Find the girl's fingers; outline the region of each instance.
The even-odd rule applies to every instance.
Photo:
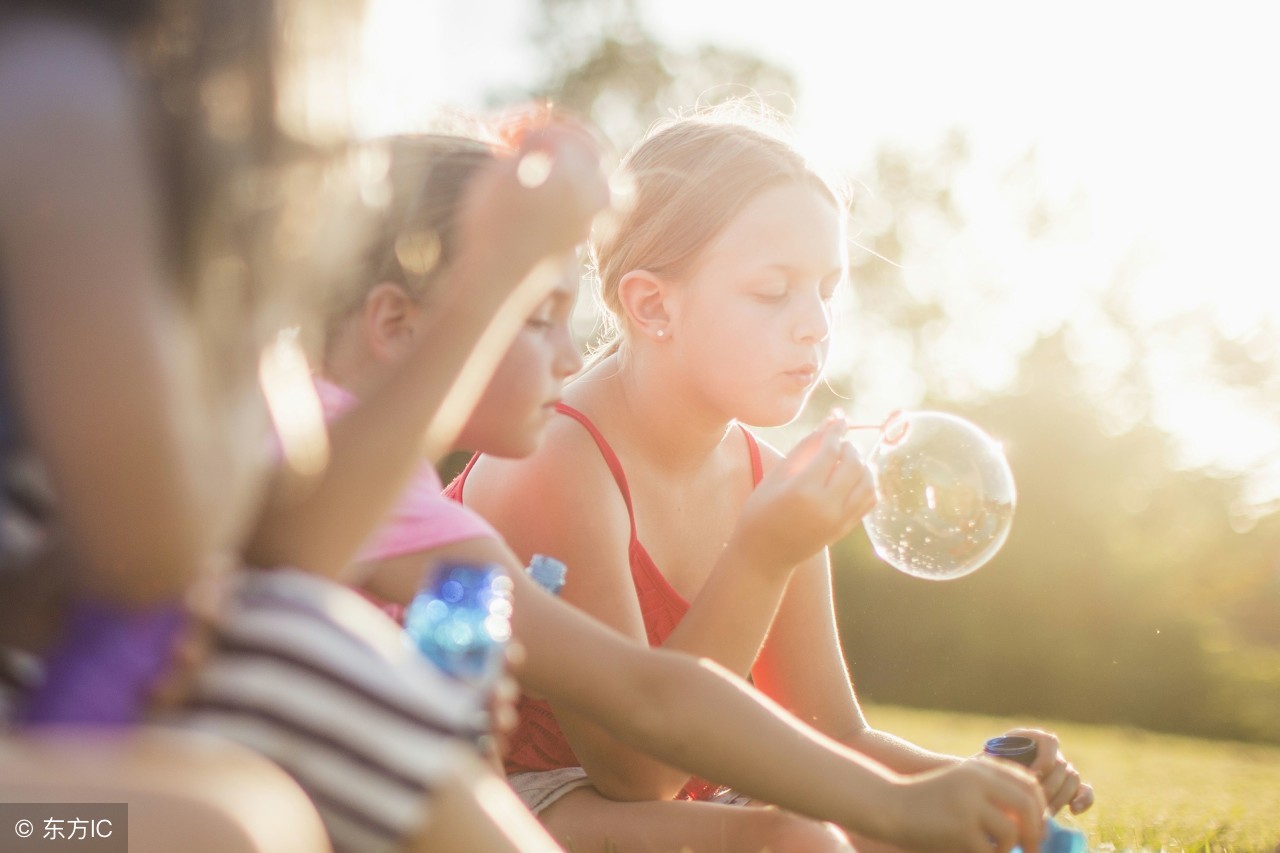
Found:
[[[518,639],[512,638],[508,643],[505,648],[504,654],[507,671],[513,675],[518,675],[523,668],[527,657],[527,651],[525,647]]]
[[[576,194],[577,201],[590,211],[600,210],[609,205],[609,186],[602,171],[599,149],[586,134],[562,127],[551,127],[530,136],[521,150],[520,157],[542,154],[549,158],[548,180],[561,178],[570,183]]]
[[[838,438],[836,446],[836,454],[833,466],[827,472],[825,485],[839,491],[845,491],[845,486],[853,486],[849,479],[856,470],[851,473],[851,459],[856,458],[856,452],[848,442]]]
[[[825,490],[831,487],[834,481],[839,483],[842,458],[848,442],[843,441],[841,428],[833,423],[825,427],[817,450],[797,476],[797,480],[809,486]]]
[[[987,849],[993,849],[999,853],[1006,853],[1019,843],[1019,826],[1010,816],[994,805],[988,804],[981,818],[982,827],[989,843]]]
[[[829,417],[820,427],[801,439],[786,456],[781,467],[786,476],[798,479],[806,477],[822,477],[818,482],[824,482],[835,460],[835,455],[838,450],[837,436],[833,422]]]
[[[1017,728],[1007,732],[1006,736],[1017,736],[1030,738],[1035,742],[1037,750],[1036,758],[1028,769],[1038,777],[1044,778],[1055,766],[1061,760],[1059,739],[1052,733],[1037,729],[1025,728]]]
[[[838,467],[833,470],[829,481],[832,487],[843,497],[847,498],[852,491],[870,482],[870,473],[865,466],[857,449],[846,439],[840,439],[839,446]]]
[[[1033,848],[1027,845],[1032,842],[1038,849],[1046,804],[1038,782],[1028,774],[1014,767],[991,764],[989,759],[982,759],[992,769],[999,772],[993,790],[998,806],[1015,818],[1020,827],[1020,842],[1027,853]]]
[[[870,472],[864,464],[856,448],[846,440],[841,440],[836,464],[829,473],[827,487],[832,498],[838,501],[841,517],[860,517],[866,514],[875,503],[874,482]]]
[[[1093,805],[1094,801],[1094,791],[1091,785],[1082,783],[1079,787],[1074,798],[1070,801],[1070,809],[1073,814],[1079,814],[1085,811]]]
[[[1054,774],[1055,782],[1053,786],[1046,784],[1045,788],[1049,802],[1048,806],[1051,813],[1055,814],[1069,803],[1073,801],[1080,786],[1080,778],[1078,772],[1069,764],[1063,762],[1062,768],[1055,768]]]
[[[844,512],[848,515],[860,519],[869,513],[875,506],[877,498],[871,476],[867,474],[846,494],[844,502]]]

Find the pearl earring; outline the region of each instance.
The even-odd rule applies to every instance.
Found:
[[[656,331],[656,335],[659,339],[665,336],[665,330],[660,328]]]

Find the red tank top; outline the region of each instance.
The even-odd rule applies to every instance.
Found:
[[[659,570],[638,538],[629,487],[618,457],[594,424],[582,412],[560,402],[555,411],[577,420],[591,435],[612,473],[626,505],[630,522],[629,565],[650,646],[661,646],[691,606],[671,585]],[[509,738],[504,762],[507,774],[580,766],[546,701],[522,696],[518,703],[519,722]],[[680,799],[706,799],[721,789],[703,780],[692,778],[681,792]],[[742,427],[749,454],[754,485],[758,484],[762,476],[762,465],[759,447],[751,433]],[[461,503],[466,479],[479,456],[477,453],[445,490],[445,495]]]

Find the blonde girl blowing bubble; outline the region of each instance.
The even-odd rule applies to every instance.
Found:
[[[834,614],[828,554],[809,533],[819,516],[802,501],[769,504],[793,462],[755,440],[746,427],[787,424],[801,412],[826,363],[831,298],[845,274],[843,209],[838,196],[785,142],[744,124],[694,118],[676,120],[652,132],[623,163],[634,202],[615,229],[594,247],[601,301],[616,322],[617,339],[584,374],[570,384],[540,452],[520,462],[481,457],[452,490],[494,523],[520,557],[552,553],[572,567],[562,597],[629,636],[710,658],[745,677],[806,723],[902,774],[916,775],[962,762],[959,757],[934,754],[871,727],[860,710],[841,655]],[[581,764],[611,797],[722,799],[733,796],[626,748],[573,716],[525,699],[506,767],[514,779]],[[1086,809],[1093,795],[1061,756],[1054,736],[1034,731],[1042,755],[1034,767],[1051,808]],[[830,475],[845,483],[842,532],[848,532],[874,503],[871,479],[853,449],[841,441]],[[590,791],[570,791],[541,815],[549,827],[589,821],[599,802]]]

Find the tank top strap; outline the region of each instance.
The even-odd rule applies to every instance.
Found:
[[[738,424],[746,440],[747,444],[752,472],[753,486],[758,486],[763,476],[763,467],[761,453],[758,443],[753,434],[744,426],[740,424]]]
[[[463,492],[466,480],[475,465],[482,454],[477,452],[471,456],[463,470],[443,489],[443,494],[453,500],[459,503],[463,502]]]
[[[636,527],[633,506],[626,477],[618,457],[602,434],[594,424],[585,414],[563,402],[555,404],[556,411],[577,421],[586,429],[595,442],[611,472],[619,489],[625,503],[630,521],[632,542],[636,541]]]

